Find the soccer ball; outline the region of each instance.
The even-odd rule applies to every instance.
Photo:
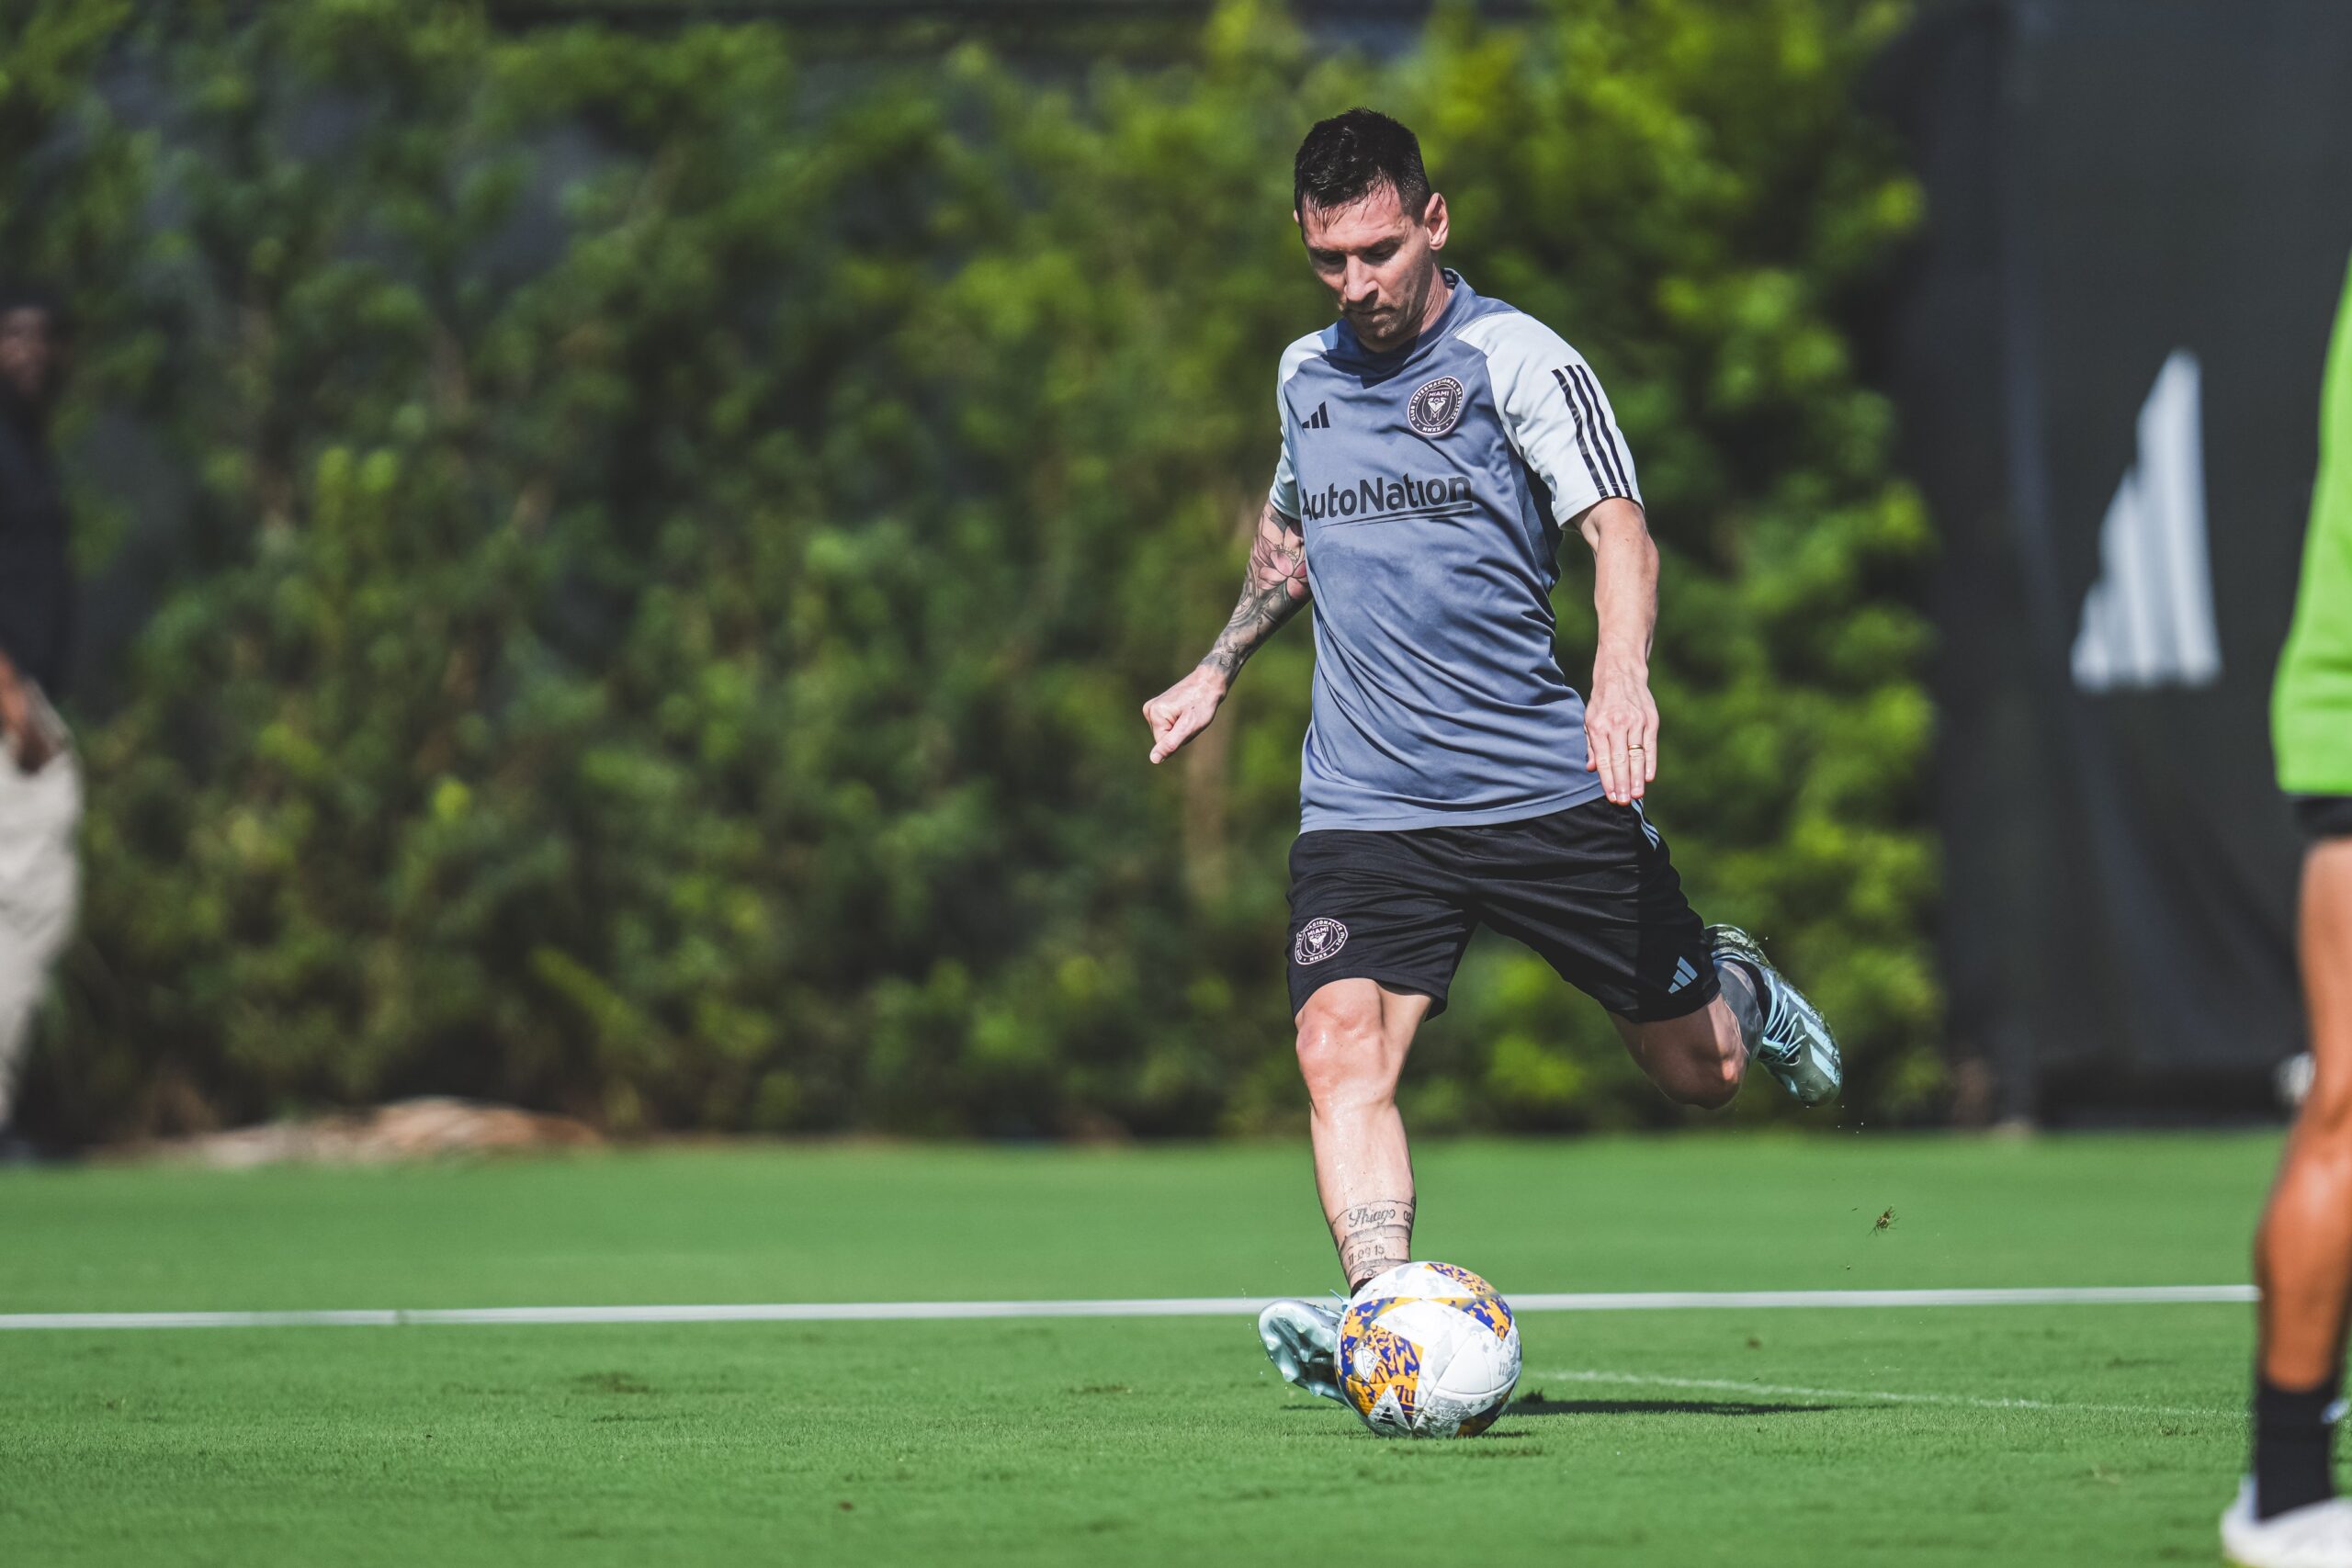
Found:
[[[1471,1271],[1449,1264],[1416,1262],[1388,1269],[1364,1283],[1348,1304],[1340,1327],[1339,1359],[1342,1391],[1375,1435],[1464,1438],[1484,1431],[1501,1415],[1521,1369],[1520,1338],[1510,1307],[1487,1282]]]

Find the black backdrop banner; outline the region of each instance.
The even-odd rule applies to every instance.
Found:
[[[2272,777],[2267,695],[2289,618],[2314,469],[2322,365],[2352,244],[2352,10],[2336,0],[2017,0],[1935,9],[1888,61],[1876,88],[1911,140],[1929,198],[1929,231],[1885,322],[1883,378],[1903,409],[1908,454],[1947,538],[1934,591],[1940,714],[1938,807],[1947,855],[1944,951],[1954,1050],[2000,1114],[2061,1119],[2165,1106],[2220,1113],[2265,1104],[2273,1069],[2303,1043],[2290,936],[2300,841]]]

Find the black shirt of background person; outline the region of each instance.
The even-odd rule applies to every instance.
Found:
[[[68,680],[74,591],[68,550],[68,516],[41,416],[0,385],[0,651],[53,700],[63,696]]]

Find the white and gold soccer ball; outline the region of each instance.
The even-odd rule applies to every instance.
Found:
[[[1479,1276],[1452,1264],[1414,1262],[1386,1270],[1363,1284],[1346,1307],[1339,1332],[1339,1366],[1346,1399],[1375,1433],[1383,1436],[1466,1437],[1484,1431],[1500,1416],[1515,1386],[1521,1369],[1521,1343],[1512,1314],[1498,1293]]]

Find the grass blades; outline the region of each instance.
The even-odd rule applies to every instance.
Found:
[[[1488,1437],[1458,1443],[1386,1442],[1272,1378],[1245,1322],[1174,1320],[18,1333],[0,1335],[0,1559],[46,1564],[1298,1562],[1363,1550],[1458,1560],[1763,1564],[2205,1562],[2242,1455],[2250,1314],[2240,1306],[2072,1307],[1527,1314],[1521,1401]],[[1225,1293],[1321,1289],[1330,1268],[1299,1149],[1244,1146],[1136,1152],[739,1148],[385,1171],[66,1171],[0,1178],[0,1306],[9,1311]],[[1423,1255],[1456,1258],[1518,1290],[2208,1282],[2237,1278],[2275,1139],[2207,1136],[2030,1141],[1747,1139],[1442,1145],[1422,1152]]]

